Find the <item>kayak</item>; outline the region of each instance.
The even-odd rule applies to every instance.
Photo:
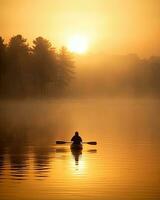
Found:
[[[83,148],[82,144],[74,144],[72,143],[70,148],[74,150],[82,150]]]

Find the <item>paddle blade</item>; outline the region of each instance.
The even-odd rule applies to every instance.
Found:
[[[63,141],[56,141],[56,144],[65,144],[67,142]]]
[[[97,145],[97,142],[93,141],[91,142],[87,142],[87,144],[93,145]]]

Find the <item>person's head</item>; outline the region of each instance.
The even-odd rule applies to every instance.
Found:
[[[75,135],[75,136],[79,136],[79,134],[76,130]]]

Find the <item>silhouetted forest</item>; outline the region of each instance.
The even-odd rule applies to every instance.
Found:
[[[8,43],[9,44],[5,44],[1,36],[0,39],[0,97],[15,97],[38,96],[36,97],[45,96],[53,96],[60,95],[73,77],[74,71],[74,65],[72,56],[64,46],[58,52],[52,45],[49,41],[41,37],[37,37],[33,42],[33,46],[31,47],[28,45],[27,40],[20,35],[15,35],[17,36],[12,37]]]
[[[104,54],[98,54],[75,58],[79,67],[75,68],[72,54],[63,46],[59,51],[47,40],[41,37],[36,38],[33,42],[33,46],[31,47],[27,44],[27,40],[20,35],[16,35],[9,40],[8,44],[5,44],[1,36],[0,39],[0,97],[8,98],[15,97],[52,97],[64,95],[68,86],[67,95],[72,96],[91,96],[95,95],[115,96],[123,95],[142,96],[148,95],[153,96],[160,96],[160,57],[153,56],[147,59],[141,59],[136,54],[107,56]]]

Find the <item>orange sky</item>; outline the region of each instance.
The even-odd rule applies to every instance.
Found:
[[[66,45],[68,41],[68,39],[76,34],[82,34],[89,38],[90,45],[88,51],[94,53],[104,52],[110,54],[117,54],[136,53],[141,56],[160,55],[160,1],[158,0],[0,0],[0,35],[7,39],[11,36],[19,33],[30,40],[40,35],[47,38],[57,46]]]

